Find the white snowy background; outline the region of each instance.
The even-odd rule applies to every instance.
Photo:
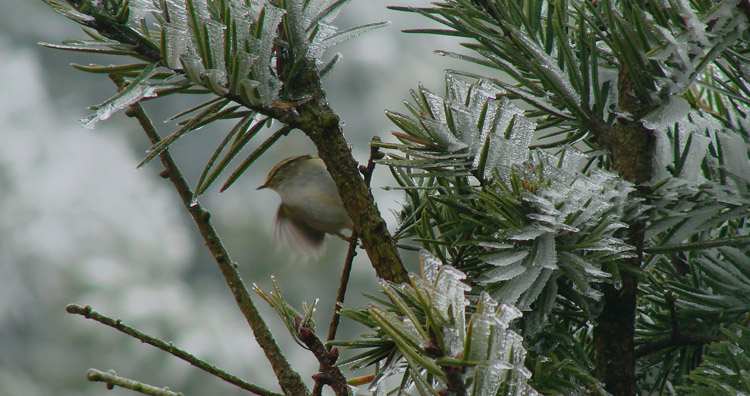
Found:
[[[149,145],[135,122],[119,114],[87,131],[78,120],[90,113],[86,108],[111,96],[114,88],[106,76],[85,74],[70,67],[69,63],[126,63],[126,59],[106,59],[38,47],[38,41],[55,42],[84,36],[76,24],[55,13],[40,0],[0,1],[0,396],[95,395],[106,391],[103,385],[85,381],[87,368],[114,369],[121,375],[189,394],[247,394],[170,356],[108,328],[65,312],[67,303],[86,305],[166,340],[249,381],[276,390],[275,381],[246,324],[169,183],[156,175],[161,169],[157,161],[140,170],[135,169]],[[374,135],[387,136],[393,127],[382,113],[385,108],[403,112],[402,101],[420,80],[434,92],[443,92],[443,69],[460,65],[431,53],[435,49],[457,49],[454,40],[400,33],[401,29],[430,26],[422,17],[386,10],[386,4],[423,4],[427,2],[382,2],[354,0],[336,22],[344,27],[388,19],[393,25],[357,38],[334,48],[345,56],[325,83],[331,104],[346,123],[345,129],[360,162],[366,161],[368,140]],[[289,302],[321,300],[316,318],[321,329],[327,327],[346,245],[330,239],[328,252],[320,261],[303,264],[273,249],[271,221],[279,198],[271,192],[254,190],[280,158],[316,151],[298,131],[273,148],[230,190],[220,196],[214,188],[202,198],[245,280],[270,288],[270,276],[275,274]],[[178,141],[172,153],[192,183],[230,124],[215,124]],[[312,355],[295,345],[266,303],[256,300],[288,357],[307,380],[317,367]],[[355,308],[366,303],[360,292],[375,289],[375,275],[362,251],[356,262],[347,305]],[[164,135],[176,126],[159,122],[189,106],[190,102],[172,97],[147,104],[147,108]],[[377,187],[389,184],[389,173],[381,168],[374,183],[379,205],[392,227],[400,193],[384,193]],[[352,338],[364,329],[344,322],[341,338]],[[118,388],[112,395],[132,393]]]

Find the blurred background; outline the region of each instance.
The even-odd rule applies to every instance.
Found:
[[[41,1],[0,1],[0,396],[93,395],[105,391],[104,385],[85,381],[87,368],[114,369],[117,374],[190,395],[209,394],[238,395],[247,393],[207,375],[184,362],[101,325],[64,312],[68,303],[85,305],[163,339],[246,380],[276,391],[278,386],[222,278],[170,184],[156,175],[162,169],[158,161],[136,170],[149,144],[136,122],[119,113],[88,131],[77,121],[90,113],[87,107],[111,97],[115,88],[106,76],[82,73],[70,67],[69,63],[126,63],[126,59],[110,59],[43,48],[37,44],[84,37],[78,25],[54,12]],[[392,25],[349,41],[332,50],[343,53],[343,59],[324,83],[331,105],[345,123],[345,131],[361,164],[367,160],[369,139],[376,134],[387,140],[392,126],[382,112],[386,109],[405,112],[402,102],[420,81],[435,92],[443,93],[443,69],[464,67],[457,62],[432,54],[435,49],[458,50],[457,42],[446,38],[400,33],[402,29],[433,26],[424,17],[387,10],[386,5],[427,5],[427,1],[381,1],[353,0],[335,22],[341,28],[388,19]],[[326,331],[346,250],[345,242],[330,238],[326,255],[316,262],[303,262],[274,247],[271,224],[279,198],[273,191],[255,191],[274,164],[283,158],[316,151],[298,130],[274,146],[225,194],[211,189],[201,199],[249,287],[254,282],[269,290],[273,274],[289,302],[297,307],[320,298],[316,320],[324,335]],[[216,123],[181,139],[171,151],[193,185],[209,157],[232,125]],[[259,297],[255,300],[289,359],[307,381],[318,367],[312,355],[295,344],[274,312]],[[375,274],[362,251],[355,263],[346,303],[347,307],[363,307],[368,301],[360,293],[377,291]],[[160,122],[196,103],[198,99],[174,96],[145,105],[164,137],[176,129],[175,124]],[[401,194],[380,189],[392,183],[388,169],[379,167],[373,185],[379,207],[393,230]],[[338,338],[351,339],[366,329],[344,320]],[[409,270],[417,269],[416,255],[404,254]],[[107,394],[133,394],[119,388]]]

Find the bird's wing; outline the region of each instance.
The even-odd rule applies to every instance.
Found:
[[[276,236],[281,243],[281,246],[289,246],[299,254],[308,257],[317,258],[321,256],[325,249],[325,233],[314,229],[303,222],[295,219],[290,216],[288,207],[281,203],[277,211],[275,220],[276,228]]]

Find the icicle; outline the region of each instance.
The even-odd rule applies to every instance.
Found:
[[[156,64],[151,64],[142,71],[128,86],[106,101],[98,105],[89,107],[91,110],[95,110],[95,114],[81,119],[84,128],[93,129],[98,121],[107,119],[114,113],[127,107],[145,98],[157,96],[156,88],[149,83],[149,78],[156,74]]]
[[[166,55],[168,68],[177,69],[182,69],[181,65],[180,58],[187,53],[189,44],[191,44],[192,34],[189,30],[187,12],[183,1],[167,0],[163,11],[165,18],[168,14],[169,21],[165,23]]]
[[[439,269],[442,263],[438,258],[428,251],[423,248],[420,252],[420,261],[422,272],[422,276],[428,283],[433,284],[435,283]]]

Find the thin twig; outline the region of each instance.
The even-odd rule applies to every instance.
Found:
[[[93,310],[90,306],[83,307],[74,304],[70,304],[65,308],[68,313],[80,315],[115,329],[121,332],[173,355],[204,371],[238,387],[261,396],[282,396],[282,395],[249,383],[214,366],[171,344],[160,339],[153,337],[125,324],[120,320],[116,320]]]
[[[340,317],[339,313],[343,305],[354,257],[356,256],[356,251],[358,243],[358,236],[356,230],[351,235],[347,254],[338,289],[336,300],[333,311],[328,330],[327,341],[331,341],[335,338],[338,326],[340,322]],[[323,376],[317,376],[310,396],[320,396],[324,385],[326,384]],[[319,372],[324,372],[324,366],[322,362],[319,367]],[[330,346],[326,347],[330,350]]]
[[[192,202],[193,194],[188,184],[169,152],[167,149],[159,155],[167,174],[175,187],[186,209],[192,217],[198,229],[227,283],[234,297],[236,302],[251,328],[256,340],[263,350],[273,369],[279,383],[285,394],[291,396],[299,396],[308,395],[309,391],[303,382],[300,376],[291,366],[282,353],[271,333],[253,302],[235,264],[231,259],[221,240],[210,221],[210,213],[197,202]],[[139,103],[130,107],[126,114],[137,119],[152,144],[158,143],[161,139],[153,124]],[[120,91],[127,84],[121,76],[109,75]]]
[[[354,257],[356,256],[356,251],[358,243],[358,235],[356,231],[354,231],[351,236],[347,253],[340,281],[335,304],[330,323],[326,340],[329,341],[335,339],[336,334],[340,319],[339,313],[342,307],[345,298],[346,292]]]
[[[349,396],[349,391],[346,378],[340,370],[335,364],[339,356],[338,348],[333,348],[329,351],[320,339],[316,335],[307,323],[301,323],[303,318],[299,318],[298,334],[299,338],[308,348],[318,360],[321,368],[313,377],[316,387],[326,385],[330,386],[336,396]]]
[[[693,345],[703,345],[724,340],[725,338],[721,336],[714,336],[710,335],[689,333],[685,334],[681,332],[675,303],[677,299],[670,291],[665,296],[665,300],[670,313],[671,329],[671,334],[667,336],[642,344],[635,349],[634,353],[637,359],[665,348]]]
[[[680,336],[680,329],[679,322],[677,314],[676,305],[675,305],[677,298],[670,292],[665,293],[665,299],[667,303],[670,314],[671,323],[672,331],[672,337],[677,340]]]
[[[183,396],[183,393],[174,392],[165,387],[166,388],[161,388],[150,385],[134,380],[123,377],[117,376],[113,369],[105,372],[93,368],[88,370],[86,375],[88,380],[92,382],[102,382],[106,383],[108,389],[112,389],[117,386],[148,395],[155,396]]]
[[[636,358],[641,358],[665,348],[695,345],[703,345],[726,340],[726,338],[722,336],[717,336],[702,334],[684,333],[676,337],[670,335],[648,342],[642,344],[635,348],[634,355],[635,353]]]
[[[359,232],[355,229],[352,234],[349,241],[349,245],[339,286],[331,320],[329,326],[327,341],[332,341],[335,337],[340,320],[339,313],[344,301],[353,261],[358,244]],[[360,166],[359,169],[363,176],[367,188],[370,188],[372,177],[377,160],[382,159],[384,155],[376,144],[371,144],[370,149],[370,154],[367,166]],[[375,136],[371,139],[375,142],[379,142],[380,138]],[[315,395],[315,390],[312,394]]]
[[[331,341],[335,339],[340,320],[340,313],[345,297],[351,270],[357,247],[359,235],[355,229],[352,234],[349,241],[349,245],[340,281],[335,304],[329,326],[328,334],[326,340]],[[379,146],[375,144],[371,144],[370,149],[370,154],[367,166],[360,166],[359,169],[363,176],[366,186],[370,189],[372,177],[377,160],[382,159],[384,155],[380,150]],[[323,382],[316,380],[311,395],[318,396],[322,393]],[[380,142],[380,138],[376,136],[371,139],[375,142]],[[318,371],[323,371],[324,368],[322,363]]]

